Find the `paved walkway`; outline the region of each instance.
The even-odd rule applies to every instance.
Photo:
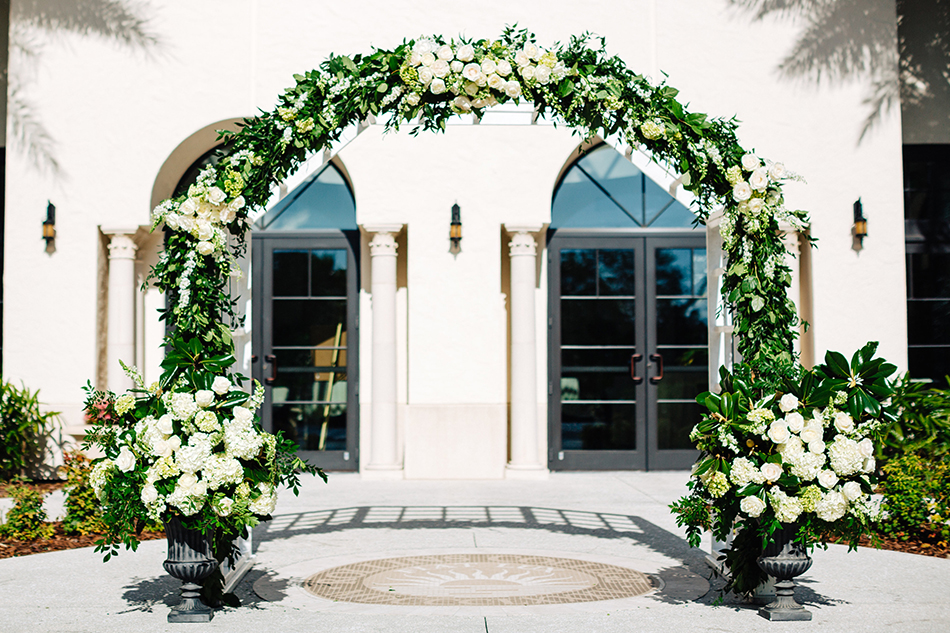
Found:
[[[164,542],[149,542],[105,564],[89,548],[0,561],[0,630],[4,633],[70,631],[272,631],[529,633],[555,631],[935,631],[950,631],[950,560],[865,549],[850,553],[838,545],[814,552],[812,569],[802,578],[796,596],[815,614],[812,623],[769,623],[751,607],[728,600],[716,605],[721,581],[712,577],[703,552],[689,549],[666,506],[685,491],[685,472],[554,473],[548,481],[438,481],[367,482],[354,475],[332,474],[329,485],[310,480],[298,498],[285,492],[271,523],[257,528],[255,565],[236,589],[245,606],[221,610],[209,624],[167,624],[169,606],[177,603],[177,581],[163,573]],[[570,603],[542,598],[498,599],[506,585],[518,590],[517,582],[477,580],[506,561],[520,561],[529,575],[540,568],[532,563],[568,559],[549,581],[581,592],[614,570],[634,584],[647,577],[655,588],[641,595],[606,592],[596,601]],[[427,576],[433,572],[419,561],[442,564],[449,593],[480,591],[484,600],[401,599],[388,594],[371,604],[340,601],[321,587],[320,579],[337,574],[380,573],[356,579],[359,590],[397,582],[393,595],[406,596],[430,580],[406,573],[406,566]],[[304,581],[316,575],[315,593],[305,590]],[[388,568],[376,560],[406,558]]]

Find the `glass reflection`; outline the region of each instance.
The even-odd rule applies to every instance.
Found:
[[[635,404],[599,403],[563,403],[561,409],[561,437],[563,450],[636,450],[636,439]]]

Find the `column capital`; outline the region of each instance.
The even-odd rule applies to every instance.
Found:
[[[371,257],[388,256],[396,257],[397,253],[397,244],[395,238],[395,232],[376,232],[369,244],[371,253]]]
[[[133,239],[132,234],[124,233],[114,233],[106,235],[111,235],[108,247],[110,260],[119,259],[135,259],[138,246]]]
[[[531,233],[525,231],[515,233],[512,238],[509,244],[510,249],[509,254],[510,257],[523,256],[536,256],[537,251],[536,246],[537,246],[535,238]]]

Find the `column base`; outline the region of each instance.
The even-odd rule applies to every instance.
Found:
[[[548,480],[550,472],[546,467],[538,465],[517,465],[508,463],[505,469],[505,479],[520,480]]]
[[[374,465],[370,465],[359,472],[362,480],[401,480],[405,479],[405,473],[404,468],[400,465],[382,466]]]

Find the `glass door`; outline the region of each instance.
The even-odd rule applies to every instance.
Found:
[[[345,237],[310,238],[269,236],[254,241],[253,312],[256,318],[254,330],[255,375],[265,386],[265,400],[262,410],[264,428],[273,432],[281,431],[299,445],[301,455],[323,468],[352,471],[357,468],[356,327],[356,307],[357,271],[353,250]]]
[[[693,398],[705,389],[707,377],[706,271],[704,237],[604,237],[558,236],[549,242],[549,319],[550,337],[549,354],[550,468],[561,470],[646,469],[688,468],[697,454],[689,445],[688,433],[699,418],[699,408]]]

